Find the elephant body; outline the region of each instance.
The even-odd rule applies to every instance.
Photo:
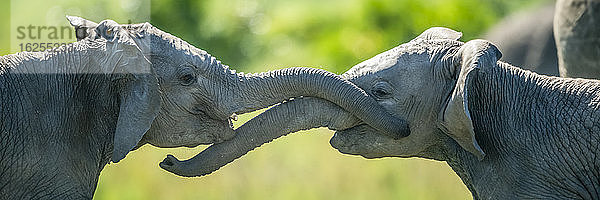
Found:
[[[600,159],[597,144],[600,138],[600,81],[577,79],[565,79],[543,76],[521,70],[504,63],[499,63],[497,67],[479,70],[468,94],[470,115],[473,122],[476,140],[486,154],[484,159],[480,161],[449,138],[438,153],[430,154],[432,158],[446,161],[461,178],[476,199],[600,199]]]
[[[109,75],[98,73],[90,73],[96,66],[90,65],[90,58],[100,56],[96,51],[101,51],[100,43],[85,42],[75,43],[70,47],[83,50],[53,55],[49,53],[22,53],[0,57],[2,67],[0,77],[0,99],[2,103],[0,112],[0,199],[91,199],[101,170],[110,160],[114,136],[119,114],[119,83],[111,81]],[[69,69],[88,69],[88,71],[61,73]],[[54,69],[52,63],[61,63]],[[86,45],[98,45],[94,49]]]
[[[599,62],[600,52],[600,2],[593,0],[558,0],[556,4],[556,14],[554,20],[554,34],[558,51],[559,70],[562,77],[575,77],[600,79],[600,66]]]
[[[237,130],[237,136],[223,143],[213,145],[192,159],[183,162],[168,156],[164,161],[175,167],[171,171],[184,176],[196,176],[209,174],[251,150],[282,135],[304,129],[324,126],[337,131],[329,143],[342,153],[362,156],[366,158],[397,157],[418,157],[446,161],[465,183],[476,199],[598,199],[600,190],[600,151],[596,148],[600,135],[600,81],[551,77],[530,72],[500,61],[501,53],[492,43],[482,40],[474,40],[464,43],[457,41],[462,35],[458,32],[443,28],[431,28],[410,42],[378,55],[353,67],[342,76],[365,90],[385,108],[396,116],[406,119],[410,128],[410,136],[398,139],[387,137],[336,106],[322,99],[309,98],[297,99],[274,107],[245,124]]]

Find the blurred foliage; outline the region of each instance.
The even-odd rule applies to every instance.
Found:
[[[10,17],[11,19],[10,12],[10,1],[8,0],[0,0],[1,4],[0,9],[0,55],[5,55],[12,52],[9,51],[10,41],[10,30],[9,32],[10,26]]]
[[[435,0],[425,1],[403,0],[212,0],[131,0],[127,1],[107,0],[86,1],[64,0],[49,1],[37,0],[13,0],[11,5],[8,0],[0,0],[0,54],[13,53],[10,37],[16,24],[49,23],[68,25],[63,15],[77,15],[96,21],[109,18],[122,23],[150,21],[154,25],[207,51],[235,69],[249,73],[294,66],[320,67],[340,74],[354,65],[379,53],[408,41],[431,26],[446,26],[464,33],[463,41],[475,38],[503,16],[521,9],[537,5],[548,0],[522,1],[484,0]],[[161,170],[157,165],[169,152],[181,159],[190,157],[204,148],[160,149],[148,146],[132,152],[120,163],[107,165],[102,172],[95,197],[97,199],[470,199],[470,194],[460,180],[445,163],[420,159],[404,159],[392,158],[371,160],[340,154],[327,143],[333,133],[323,128],[289,135],[258,149],[209,176],[200,178],[181,178]],[[241,116],[246,120],[258,113]]]
[[[294,66],[307,66],[320,67],[340,74],[350,67],[383,51],[394,47],[413,38],[428,28],[434,26],[443,26],[464,32],[463,40],[474,38],[500,18],[510,12],[539,3],[541,1],[515,1],[493,0],[487,1],[465,0],[435,0],[425,1],[403,0],[305,0],[301,1],[283,0],[232,0],[224,1],[212,0],[204,1],[186,0],[172,1],[153,0],[151,8],[151,20],[154,25],[168,31],[209,52],[234,68],[246,71],[257,71]]]

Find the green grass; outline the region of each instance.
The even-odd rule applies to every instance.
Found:
[[[10,19],[11,15],[10,8],[10,1],[8,0],[0,0],[1,5],[0,10],[0,55],[5,55],[10,53],[10,35],[8,30],[10,29]]]

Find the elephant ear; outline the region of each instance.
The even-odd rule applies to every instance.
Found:
[[[414,39],[413,40],[413,41],[418,40],[434,40],[439,39],[456,40],[460,39],[462,37],[462,33],[460,32],[455,31],[451,29],[442,27],[433,27],[428,29]]]
[[[66,17],[70,23],[75,29],[75,34],[78,42],[79,41],[88,37],[88,36],[92,38],[96,37],[96,35],[94,30],[98,25],[98,24],[89,20],[87,20],[83,18],[75,16],[69,16],[67,15]]]
[[[96,35],[107,40],[106,48],[108,53],[107,60],[104,61],[102,71],[109,73],[114,77],[114,81],[122,81],[122,86],[119,93],[120,101],[120,109],[114,137],[114,148],[112,156],[112,161],[116,163],[125,157],[129,151],[135,148],[144,135],[149,129],[153,121],[158,114],[160,107],[158,84],[156,76],[148,60],[126,30],[112,20],[105,20],[100,23],[95,30]]]
[[[474,155],[480,160],[484,159],[485,154],[476,140],[473,124],[469,111],[468,100],[468,94],[472,82],[476,77],[478,71],[482,69],[496,67],[496,62],[500,59],[501,55],[500,51],[490,42],[483,40],[473,40],[464,44],[459,50],[454,59],[458,62],[453,66],[456,80],[456,84],[452,93],[443,112],[442,124],[447,134],[451,137],[463,148]]]

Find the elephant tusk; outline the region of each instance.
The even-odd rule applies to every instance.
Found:
[[[238,115],[234,113],[228,118],[231,119],[233,121],[237,121],[238,119]]]

